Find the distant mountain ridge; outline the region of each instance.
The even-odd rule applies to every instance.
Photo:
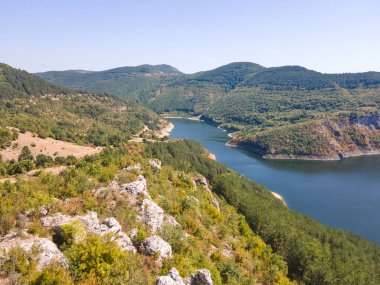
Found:
[[[166,66],[157,68],[168,72],[156,75],[152,71],[158,67],[147,66],[137,67],[123,67],[99,73],[73,74],[57,73],[56,77],[49,77],[49,73],[38,74],[53,82],[76,89],[112,94],[133,102],[144,104],[159,113],[168,113],[187,116],[200,116],[207,121],[228,129],[237,131],[234,143],[269,158],[294,158],[335,159],[353,154],[376,153],[380,147],[379,130],[372,130],[370,125],[360,127],[346,122],[354,122],[353,118],[367,118],[379,113],[380,95],[380,72],[325,74],[298,66],[264,67],[258,64],[247,62],[235,62],[214,69],[193,74],[173,73],[176,69]],[[345,124],[345,128],[331,132],[323,126],[325,121],[330,125]],[[334,133],[340,133],[337,138]],[[291,145],[286,140],[292,140]]]
[[[149,99],[157,88],[161,85],[172,79],[182,75],[179,70],[169,65],[150,65],[147,64],[133,67],[128,66],[115,68],[103,71],[88,71],[78,70],[56,71],[52,71],[34,74],[53,83],[57,84],[77,90],[98,93],[106,93],[120,97],[125,97],[128,95],[129,100],[138,103],[144,102]]]

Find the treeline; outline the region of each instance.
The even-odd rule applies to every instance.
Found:
[[[212,186],[213,191],[222,196],[242,213],[253,230],[280,255],[288,262],[289,276],[303,284],[366,284],[380,284],[380,247],[368,242],[353,234],[340,230],[335,230],[323,225],[304,215],[291,211],[274,198],[265,188],[229,170],[219,163],[206,158],[203,147],[197,143],[190,141],[168,143],[158,143],[147,145],[144,155],[156,157],[178,169],[189,172],[196,171],[208,178]]]
[[[29,149],[26,145],[21,151],[20,155],[19,155],[17,160],[11,160],[7,162],[2,161],[0,155],[0,176],[15,175],[22,174],[30,171],[37,168],[42,168],[54,166],[59,165],[72,165],[79,160],[72,155],[65,157],[58,156],[54,158],[43,154],[39,154],[34,157]]]

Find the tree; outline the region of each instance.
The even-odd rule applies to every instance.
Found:
[[[22,149],[22,150],[18,158],[18,161],[31,160],[33,160],[34,159],[32,154],[28,146],[24,146]]]

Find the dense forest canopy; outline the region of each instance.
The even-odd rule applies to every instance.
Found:
[[[192,141],[184,141],[173,143],[157,143],[147,145],[144,155],[156,157],[178,169],[188,172],[196,171],[208,178],[214,191],[223,197],[243,214],[252,228],[279,254],[287,261],[290,276],[303,284],[377,284],[380,279],[380,247],[363,240],[356,235],[340,230],[335,230],[323,225],[308,217],[290,210],[277,200],[263,187],[239,175],[217,162],[207,158],[201,145]]]

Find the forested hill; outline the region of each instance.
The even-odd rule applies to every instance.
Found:
[[[154,96],[156,89],[163,84],[183,74],[172,66],[166,65],[146,65],[148,64],[134,67],[121,67],[98,72],[81,70],[53,71],[40,73],[36,73],[36,75],[54,83],[80,91],[84,91],[98,93],[106,93],[121,97],[128,97],[130,101],[137,102],[146,102],[150,97]]]
[[[244,62],[236,62],[211,70],[188,75],[177,73],[172,68],[169,76],[141,76],[141,73],[130,73],[106,72],[106,77],[98,73],[70,73],[61,72],[49,77],[50,73],[38,74],[63,85],[91,91],[104,92],[124,97],[128,100],[142,103],[159,113],[168,113],[188,116],[201,115],[203,119],[226,128],[237,131],[233,143],[269,158],[338,159],[346,156],[376,153],[380,151],[380,123],[378,123],[380,98],[380,72],[374,72],[337,74],[325,74],[298,66],[288,66],[267,68],[254,63]]]
[[[28,73],[28,72],[12,68],[11,66],[1,63],[0,64],[0,96],[2,97],[16,95],[30,95],[53,94],[66,93],[70,91],[65,88],[52,84],[35,76]]]
[[[116,98],[110,96],[76,92],[50,83],[25,71],[16,69],[4,64],[0,64],[0,118],[1,148],[8,146],[13,135],[5,128],[10,127],[18,128],[21,132],[30,131],[43,138],[48,137],[69,142],[99,146],[118,145],[127,140],[133,135],[141,131],[146,125],[152,130],[159,128],[161,120],[155,113],[144,107],[131,103],[126,103]]]
[[[247,62],[235,62],[214,69],[193,74],[183,74],[175,68],[168,65],[144,65],[133,67],[122,67],[99,72],[78,70],[44,72],[35,74],[59,85],[90,92],[106,93],[127,98],[132,100],[146,103],[150,102],[150,106],[160,112],[165,111],[183,111],[184,107],[169,104],[179,100],[183,106],[189,106],[188,111],[198,112],[206,109],[199,106],[207,102],[213,102],[220,97],[235,89],[246,88],[257,88],[266,90],[289,91],[297,91],[302,92],[314,90],[343,88],[347,89],[364,88],[372,88],[380,85],[380,72],[325,74],[298,66],[287,66],[266,68],[258,64]]]

